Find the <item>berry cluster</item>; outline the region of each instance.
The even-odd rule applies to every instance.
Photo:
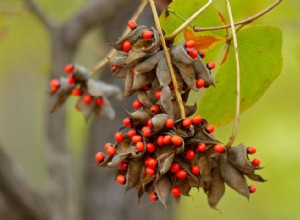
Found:
[[[125,78],[125,96],[130,96],[136,93],[138,97],[133,103],[134,112],[128,112],[129,116],[123,120],[123,126],[115,135],[115,144],[108,143],[104,146],[107,156],[102,151],[96,154],[97,165],[105,167],[118,167],[116,181],[122,185],[126,185],[126,190],[133,188],[137,190],[139,199],[146,191],[150,196],[150,201],[160,200],[164,205],[170,194],[178,201],[182,195],[188,195],[192,187],[202,187],[208,198],[209,205],[215,208],[225,191],[225,183],[241,194],[247,197],[256,190],[254,186],[248,186],[245,176],[256,181],[263,181],[265,180],[254,172],[259,168],[260,160],[254,159],[251,163],[248,158],[248,154],[254,154],[256,150],[253,146],[247,148],[243,145],[227,148],[213,137],[214,127],[199,115],[191,117],[196,111],[196,105],[190,107],[186,104],[190,90],[197,91],[213,84],[213,79],[209,71],[216,66],[212,61],[204,65],[202,58],[206,55],[201,51],[196,51],[194,41],[184,42],[175,46],[169,45],[172,62],[187,117],[181,118],[178,104],[175,98],[175,93],[165,55],[162,49],[157,30],[143,26],[137,26],[134,21],[129,21],[128,26],[132,29],[130,33],[118,40],[113,46],[117,51],[111,60],[113,76],[120,78]]]
[[[115,98],[121,98],[121,93],[119,88],[115,86],[109,85],[103,82],[91,79],[92,75],[90,71],[81,66],[69,64],[65,66],[65,72],[69,77],[63,77],[60,79],[52,79],[50,82],[50,95],[57,97],[57,98],[52,108],[51,112],[53,112],[59,108],[67,99],[71,95],[79,98],[79,99],[76,105],[77,110],[82,112],[86,119],[90,117],[93,112],[99,115],[104,115],[110,118],[114,118],[115,112],[110,103],[108,99]]]

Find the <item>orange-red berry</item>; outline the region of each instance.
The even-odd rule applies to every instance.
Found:
[[[123,175],[118,175],[116,179],[117,181],[120,185],[124,185],[126,182],[126,177]]]
[[[60,80],[56,79],[52,79],[50,82],[51,92],[55,92],[59,89],[60,85]]]
[[[207,67],[210,71],[211,70],[215,68],[215,62],[211,61],[207,63]]]
[[[128,23],[128,28],[132,29],[132,30],[136,28],[137,26],[136,22],[133,20],[129,20]]]
[[[247,153],[250,154],[255,154],[256,152],[256,148],[251,146],[250,145],[247,149]]]
[[[197,78],[196,85],[198,89],[199,87],[199,89],[204,87],[205,85],[205,81],[203,79],[199,78],[198,80]]]
[[[119,166],[119,170],[120,170],[124,171],[127,170],[127,166],[128,166],[127,162],[124,162],[122,161]]]
[[[173,143],[172,142],[172,136],[168,135],[167,135],[163,137],[163,144],[166,145]]]
[[[71,85],[75,84],[76,82],[76,78],[73,76],[69,76],[67,80],[68,84]]]
[[[200,50],[199,52],[198,50],[198,55],[203,59],[204,59],[206,55],[205,52]]]
[[[155,92],[155,96],[158,100],[159,99],[161,98],[162,90],[158,90]]]
[[[110,148],[114,146],[113,145],[112,143],[106,143],[104,147],[104,148],[106,151]]]
[[[93,99],[90,95],[86,94],[83,98],[83,102],[86,104],[90,104],[93,100]]]
[[[73,72],[74,68],[75,67],[71,64],[67,64],[64,69],[64,70],[66,74],[71,74]]]
[[[120,66],[116,65],[112,65],[111,70],[113,72],[117,71],[115,70],[122,68]]]
[[[96,100],[96,104],[98,107],[102,107],[105,103],[105,101],[103,97],[98,97]]]
[[[173,163],[172,164],[170,168],[170,170],[172,173],[176,173],[180,168],[180,164],[175,162]]]
[[[181,169],[176,172],[176,177],[180,179],[182,179],[186,178],[187,174],[186,171],[185,171]]]
[[[151,192],[153,193],[150,193],[149,197],[152,202],[156,202],[158,200],[158,196],[155,192]]]
[[[143,38],[147,40],[149,40],[153,38],[153,32],[150,30],[145,30],[142,35],[143,35]]]
[[[135,71],[133,66],[130,70],[131,71],[131,75],[134,76],[135,75]]]
[[[146,167],[147,166],[148,168],[149,162],[152,158],[151,157],[147,157],[144,163]]]
[[[144,90],[146,91],[150,91],[151,87],[152,89],[152,84],[147,84],[149,85],[144,86]]]
[[[258,167],[260,164],[261,163],[259,159],[258,158],[254,158],[251,163],[253,166]]]
[[[192,120],[193,124],[196,125],[201,124],[203,119],[202,118],[201,116],[197,115],[193,117]]]
[[[216,128],[212,125],[207,125],[206,130],[208,133],[213,133],[215,129]]]
[[[148,119],[146,125],[148,126],[146,127],[152,128],[153,127],[151,119]]]
[[[182,196],[181,195],[181,191],[179,187],[173,187],[171,190],[172,195],[177,198],[178,197]]]
[[[144,143],[142,142],[137,142],[136,145],[136,150],[139,152],[143,152],[144,150]]]
[[[153,105],[152,105],[150,109],[151,113],[155,115],[159,113],[160,113],[161,109],[160,110],[160,105],[156,104],[155,104]]]
[[[206,144],[204,143],[199,143],[197,147],[197,150],[200,152],[205,152],[206,148]]]
[[[96,152],[95,159],[97,163],[101,163],[104,159],[105,157],[104,153],[100,152],[98,152],[97,154]]]
[[[115,138],[116,142],[120,143],[121,142],[124,140],[124,134],[122,132],[118,132],[115,134]]]
[[[194,48],[195,46],[195,41],[191,40],[187,41],[185,44],[186,48]]]
[[[185,127],[190,127],[192,124],[192,119],[188,118],[186,118],[182,121],[182,125]]]
[[[186,156],[186,159],[190,160],[194,159],[195,155],[195,152],[192,150],[188,150],[186,153],[185,158]]]
[[[123,51],[127,52],[131,50],[132,49],[132,45],[130,41],[126,40],[125,40],[122,45],[122,47]]]
[[[173,119],[171,118],[167,118],[169,119],[166,119],[165,123],[165,127],[170,128],[172,128],[173,127],[175,123]]]
[[[225,146],[222,144],[216,144],[214,147],[214,151],[218,153],[222,153],[225,152]]]
[[[116,153],[116,148],[112,147],[110,147],[106,149],[108,155],[111,156],[115,155]]]
[[[72,91],[72,95],[75,96],[81,96],[82,94],[82,90],[78,88],[74,88]]]
[[[193,165],[191,168],[191,172],[195,175],[199,175],[200,173],[200,169],[198,165]]]
[[[142,132],[145,137],[151,137],[153,134],[153,132],[151,128],[147,126],[145,126],[142,128]]]
[[[147,152],[152,153],[155,151],[155,145],[152,143],[147,143],[146,148]]]
[[[143,141],[142,140],[142,136],[138,135],[136,135],[132,137],[132,142],[135,143]]]
[[[158,146],[163,146],[164,145],[163,140],[164,136],[160,136],[162,135],[158,136],[157,141]]]
[[[156,159],[152,158],[150,158],[148,163],[148,167],[153,168],[151,169],[155,169],[157,165],[157,163],[158,163]]]
[[[194,49],[188,49],[188,53],[191,58],[196,59],[198,56],[198,51],[197,50],[193,48]]]
[[[126,119],[123,119],[123,125],[130,128],[132,127],[132,120],[128,118],[124,118]]]
[[[133,108],[136,109],[140,109],[142,106],[142,104],[138,99],[134,101],[133,104]]]
[[[128,137],[132,138],[132,137],[136,135],[136,130],[134,129],[132,129],[127,132]]]
[[[177,146],[180,146],[181,145],[183,140],[182,139],[180,136],[175,135],[173,136],[172,137],[172,143]]]
[[[145,171],[146,171],[146,172],[149,176],[153,176],[155,172],[155,170],[149,167],[147,167]]]
[[[249,193],[255,193],[256,191],[256,187],[253,185],[251,185],[248,187]]]

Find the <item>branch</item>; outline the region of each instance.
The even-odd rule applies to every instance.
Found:
[[[53,27],[53,25],[50,20],[45,14],[42,10],[34,1],[35,0],[23,0],[26,6],[40,21],[46,28],[48,31],[52,29]]]
[[[28,186],[18,171],[14,166],[14,165],[0,147],[0,188],[1,194],[5,199],[9,205],[15,208],[21,217],[20,219],[45,220],[49,219],[48,207],[46,201],[35,191]]]
[[[260,12],[242,21],[233,24],[235,25],[233,26],[244,25],[251,23],[255,20],[259,18],[270,11],[282,2],[282,0],[276,0],[273,4],[268,7]],[[193,30],[196,32],[206,31],[217,30],[223,29],[231,27],[231,24],[229,24],[227,25],[215,27],[209,27],[205,28],[197,27],[193,27]]]
[[[229,0],[226,0],[226,3],[230,20],[231,29],[232,31],[232,35],[234,47],[236,62],[236,78],[237,82],[236,87],[236,111],[234,123],[231,136],[230,137],[229,141],[226,146],[226,148],[230,148],[232,144],[233,144],[237,134],[239,120],[240,112],[240,68],[239,57],[237,40],[236,31],[235,29],[233,17]]]
[[[174,88],[176,99],[178,103],[180,111],[181,118],[185,118],[185,112],[183,103],[181,95],[179,91],[175,73],[173,67],[170,54],[166,44],[162,30],[159,19],[158,14],[156,9],[155,4],[153,0],[149,0],[151,8],[154,18],[155,23],[157,28],[157,30],[160,36],[161,41],[165,54],[167,62],[169,68],[172,81]]]
[[[67,44],[72,47],[77,44],[88,31],[96,25],[110,18],[110,16],[113,16],[117,9],[122,10],[122,6],[130,4],[135,0],[130,0],[126,1],[122,0],[114,0],[116,1],[108,0],[94,0],[81,10],[70,19],[65,25],[66,30],[65,31],[65,40]]]

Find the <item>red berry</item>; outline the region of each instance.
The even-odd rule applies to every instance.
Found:
[[[124,185],[126,182],[126,177],[123,175],[118,175],[116,179],[117,181],[120,185]]]
[[[146,167],[147,166],[148,168],[149,162],[149,161],[153,158],[149,157],[147,158],[146,159],[144,163]]]
[[[114,146],[110,143],[106,143],[104,147],[104,148],[106,151],[110,148]]]
[[[215,129],[213,125],[207,125],[206,130],[208,133],[213,133]]]
[[[249,193],[255,193],[256,191],[256,187],[253,185],[251,185],[248,187]]]
[[[181,169],[176,172],[176,177],[180,179],[182,179],[186,178],[187,174],[186,171],[185,171]]]
[[[206,55],[204,51],[198,51],[198,55],[203,59],[204,59]]]
[[[186,48],[194,48],[195,46],[195,42],[192,40],[190,40],[185,43]]]
[[[71,74],[73,72],[74,68],[75,67],[71,64],[67,64],[64,69],[64,70],[66,74]]]
[[[138,135],[136,135],[132,137],[132,142],[135,143],[143,141],[142,140],[142,136]]]
[[[256,152],[256,148],[251,146],[250,145],[247,149],[247,153],[250,154],[255,154]]]
[[[90,104],[93,100],[93,99],[90,95],[86,94],[83,98],[83,102],[87,104]]]
[[[200,169],[198,165],[193,165],[191,168],[191,172],[195,175],[199,175],[200,173]]]
[[[164,136],[158,136],[157,140],[157,144],[160,146],[163,146],[164,145],[163,140]]]
[[[172,164],[170,168],[170,170],[172,173],[176,173],[180,168],[180,164],[179,164],[175,162],[173,163]]]
[[[123,121],[123,125],[130,128],[132,127],[132,120],[128,118],[125,118]]]
[[[146,172],[149,176],[153,176],[155,172],[155,170],[149,167],[146,168]]]
[[[151,113],[155,115],[159,113],[160,113],[161,109],[160,110],[160,105],[156,104],[155,104],[153,105],[152,105],[150,109]]]
[[[153,135],[152,130],[150,127],[146,126],[142,128],[142,132],[145,137],[151,137]]]
[[[167,119],[166,119],[165,123],[165,127],[170,128],[172,128],[173,127],[175,123],[173,119],[169,118]]]
[[[75,96],[81,96],[82,94],[82,90],[78,88],[74,88],[72,91],[72,95]]]
[[[218,153],[223,153],[225,150],[225,148],[223,144],[216,144],[214,147],[214,151]]]
[[[104,105],[105,101],[103,97],[99,97],[96,99],[96,103],[98,107],[102,107]]]
[[[192,150],[188,150],[186,153],[185,158],[186,156],[186,159],[190,160],[194,159],[195,155],[195,152]]]
[[[133,107],[134,109],[138,109],[142,107],[142,104],[138,99],[133,102]]]
[[[107,153],[109,156],[114,156],[112,155],[116,154],[116,148],[112,147],[110,147],[106,149]]]
[[[171,83],[169,86],[170,90],[173,91],[174,89],[174,85]]]
[[[123,51],[127,52],[131,50],[132,49],[132,45],[130,41],[127,40],[123,42],[122,47]]]
[[[101,163],[104,159],[105,157],[104,153],[100,152],[98,152],[97,154],[96,152],[95,159],[97,163]]]
[[[171,193],[172,193],[175,198],[176,196],[176,198],[181,196],[181,191],[179,187],[174,187],[171,189]]]
[[[124,140],[124,136],[122,132],[118,132],[115,134],[115,138],[116,142],[120,143],[121,142]]]
[[[197,147],[198,151],[200,152],[204,152],[206,150],[206,146],[205,143],[199,143]]]
[[[158,99],[162,98],[161,97],[162,90],[157,90],[155,93],[155,97]]]
[[[172,141],[174,145],[179,146],[182,144],[182,138],[179,136],[176,135],[172,136]]]
[[[188,118],[186,118],[182,121],[182,125],[185,127],[190,127],[192,124],[192,119]]]
[[[147,40],[149,40],[153,38],[153,32],[150,30],[145,30],[143,33],[143,38]]]
[[[215,68],[215,62],[211,61],[207,63],[207,67],[210,71],[211,70]]]
[[[120,66],[116,65],[112,65],[111,70],[113,72],[117,71],[115,70],[122,68]]]
[[[60,87],[60,80],[56,79],[52,79],[50,82],[51,91],[54,92]]]
[[[148,163],[148,167],[153,168],[151,169],[155,169],[155,167],[156,167],[158,162],[157,161],[156,159],[152,158],[150,158]]]
[[[155,145],[152,143],[147,143],[146,147],[147,151],[147,152],[152,153],[155,151]]]
[[[256,159],[253,159],[251,163],[254,167],[258,167],[260,164],[260,160],[258,158],[254,158]]]
[[[153,127],[151,119],[148,119],[146,125],[148,126],[146,127],[152,128]]]
[[[143,152],[144,150],[144,143],[142,142],[137,142],[136,145],[136,150],[139,152]]]
[[[156,193],[154,192],[152,192],[152,194],[151,192],[149,196],[151,201],[154,202],[158,200],[158,197]]]
[[[201,78],[197,79],[196,84],[197,88],[199,88],[199,89],[204,87],[205,83],[206,82],[202,79]]]
[[[194,125],[201,124],[202,122],[202,117],[198,115],[197,115],[193,117],[192,121]]]
[[[163,144],[166,145],[173,143],[172,142],[172,136],[168,135],[167,135],[163,137]]]
[[[184,83],[182,87],[182,90],[186,92],[189,92],[190,90],[190,88]]]
[[[132,29],[132,30],[136,28],[137,26],[136,22],[133,20],[129,20],[128,23],[128,28]]]
[[[134,76],[135,75],[135,71],[133,66],[130,70],[131,71],[131,75]]]
[[[149,90],[153,87],[151,86],[153,85],[149,84],[145,86],[144,87],[145,92],[146,91],[151,91]]]
[[[76,83],[76,78],[73,76],[69,76],[67,80],[69,85],[72,85]]]
[[[136,130],[134,129],[132,129],[127,132],[128,137],[132,138],[132,137],[136,135]]]
[[[127,170],[127,163],[125,162],[121,162],[119,166],[119,170],[120,170],[124,171]]]
[[[191,58],[196,59],[198,57],[198,53],[196,49],[188,49],[188,53]]]

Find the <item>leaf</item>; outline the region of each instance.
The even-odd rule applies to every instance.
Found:
[[[278,28],[269,26],[259,26],[240,30],[237,36],[238,40],[241,69],[241,112],[243,112],[254,104],[266,91],[271,84],[280,74],[282,65],[282,56],[281,52],[282,40],[282,36],[281,32]],[[198,113],[207,119],[213,124],[217,126],[223,125],[234,119],[236,104],[236,76],[235,57],[232,44],[229,51],[228,58],[224,64],[219,69],[216,76],[216,81],[215,88],[212,87],[208,89],[200,103]],[[220,108],[213,108],[216,106],[220,106]]]
[[[172,186],[172,184],[170,178],[169,179],[168,175],[164,175],[158,180],[154,187],[155,187],[155,191],[157,194],[162,204],[166,207],[166,201],[170,193]]]
[[[249,198],[249,194],[248,187],[246,179],[242,173],[232,166],[228,160],[225,158],[223,156],[220,160],[220,167],[221,175],[224,180],[228,186],[229,186],[239,193],[247,198]]]
[[[219,168],[214,168],[212,171],[212,181],[209,187],[207,195],[208,199],[208,202],[211,208],[215,208],[216,210],[217,205],[223,196],[225,192],[225,186],[224,181],[221,176],[221,174]]]

